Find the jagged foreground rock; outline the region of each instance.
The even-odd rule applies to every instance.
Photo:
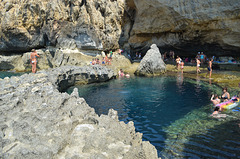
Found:
[[[135,73],[136,74],[142,76],[152,76],[159,75],[165,73],[166,69],[166,66],[164,62],[161,57],[161,54],[156,44],[152,44],[150,48],[147,52],[143,59],[141,60],[140,64],[137,69]]]
[[[111,71],[101,67],[87,67],[83,68],[66,66],[61,68],[55,69],[48,71],[42,71],[35,74],[25,74],[19,77],[14,77],[2,79],[0,81],[0,158],[20,158],[31,159],[36,158],[40,159],[55,158],[93,158],[103,159],[107,158],[112,159],[112,158],[139,159],[144,158],[152,159],[157,158],[157,153],[155,148],[148,142],[142,141],[142,134],[136,132],[132,121],[127,124],[118,121],[117,111],[109,110],[108,115],[97,116],[93,108],[88,106],[84,99],[79,97],[77,89],[76,88],[70,96],[66,93],[60,93],[57,88],[62,88],[66,85],[72,85],[76,81],[94,81],[103,81],[103,78],[97,78],[102,75],[98,69],[105,73],[104,80],[109,80],[113,75]],[[86,72],[84,75],[83,70]]]

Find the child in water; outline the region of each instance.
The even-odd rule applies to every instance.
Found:
[[[119,77],[124,77],[125,75],[122,69],[121,68],[118,74],[119,74]]]
[[[128,73],[127,72],[125,76],[128,78],[130,78],[130,74]]]

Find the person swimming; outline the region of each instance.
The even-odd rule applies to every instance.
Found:
[[[124,77],[125,75],[122,69],[120,69],[119,73],[118,71],[119,77]]]
[[[127,72],[125,76],[128,78],[130,78],[130,74],[128,73]]]

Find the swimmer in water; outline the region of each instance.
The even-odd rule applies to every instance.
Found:
[[[36,57],[40,57],[37,53],[35,49],[30,50],[32,51],[30,57],[30,61],[32,65],[32,73],[36,73],[37,59]]]

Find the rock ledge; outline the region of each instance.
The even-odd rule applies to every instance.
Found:
[[[74,89],[73,93],[70,95],[66,93],[60,93],[58,89],[63,89],[63,85],[67,84],[64,88],[82,80],[90,82],[96,82],[111,79],[112,75],[111,71],[104,68],[86,67],[85,68],[71,67],[67,66],[47,71],[42,71],[35,74],[25,74],[19,77],[15,77],[0,79],[0,139],[1,149],[0,158],[24,158],[28,159],[37,158],[41,159],[52,158],[97,158],[101,159],[110,158],[138,159],[149,158],[153,159],[157,157],[157,151],[150,143],[142,140],[142,133],[135,133],[135,128],[133,122],[126,124],[118,120],[117,112],[110,109],[108,115],[102,115],[99,117],[95,112],[93,108],[90,108],[84,99],[78,96],[78,90]],[[105,73],[100,75],[100,70]],[[96,73],[101,78],[96,78]],[[91,76],[95,73],[95,77]]]

